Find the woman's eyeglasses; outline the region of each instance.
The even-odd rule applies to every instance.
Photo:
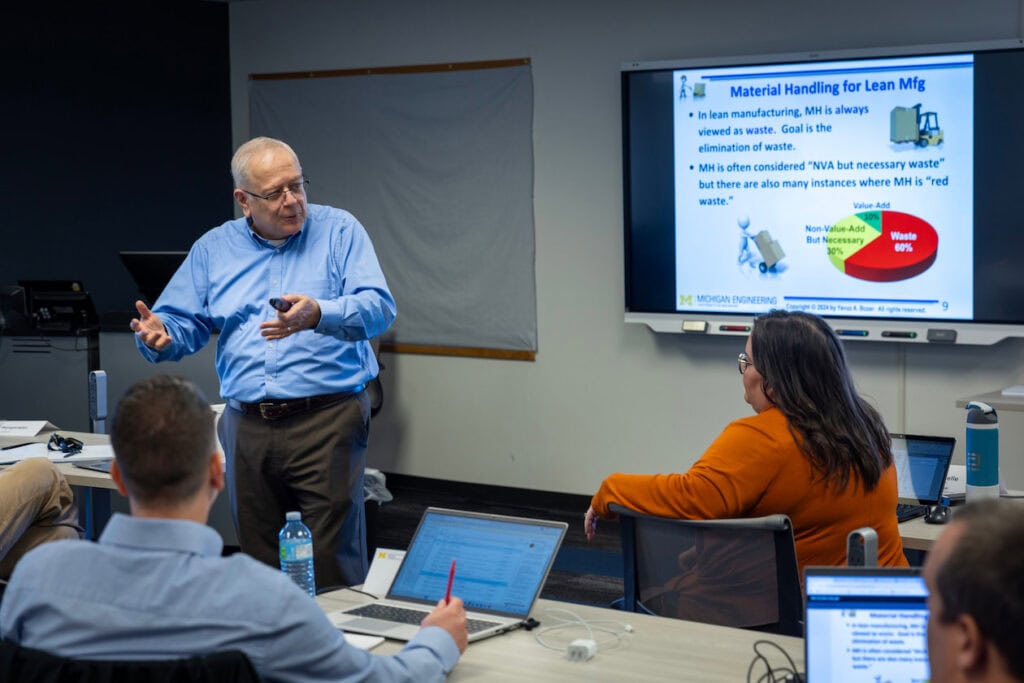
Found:
[[[738,355],[738,370],[741,375],[744,373],[748,366],[753,366],[753,362],[749,358],[745,352],[740,352]]]
[[[58,451],[64,453],[65,457],[77,454],[81,452],[84,445],[82,441],[71,437],[64,437],[54,432],[51,436],[47,444],[48,451]]]

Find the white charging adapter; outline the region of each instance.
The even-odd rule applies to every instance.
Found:
[[[597,642],[591,639],[575,639],[567,646],[567,656],[570,661],[585,661],[589,660],[595,656],[597,652]]]

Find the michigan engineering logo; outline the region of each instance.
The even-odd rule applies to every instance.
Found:
[[[750,295],[716,295],[702,294],[698,295],[686,294],[679,294],[679,308],[699,306],[728,306],[735,307],[747,305],[775,306],[778,298],[774,296]]]

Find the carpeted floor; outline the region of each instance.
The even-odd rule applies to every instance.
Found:
[[[622,594],[622,564],[618,523],[612,522],[602,523],[594,543],[588,543],[583,532],[583,517],[590,499],[585,496],[470,484],[402,475],[386,475],[386,487],[393,497],[391,502],[368,506],[368,533],[371,547],[405,549],[426,507],[430,506],[563,521],[569,525],[565,539],[543,590],[542,597],[576,603],[606,606]]]

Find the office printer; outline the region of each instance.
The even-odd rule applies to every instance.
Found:
[[[5,296],[8,334],[79,335],[98,331],[98,317],[91,297],[79,280],[19,280],[18,284],[24,294],[18,294],[15,288],[7,288],[9,296]]]

